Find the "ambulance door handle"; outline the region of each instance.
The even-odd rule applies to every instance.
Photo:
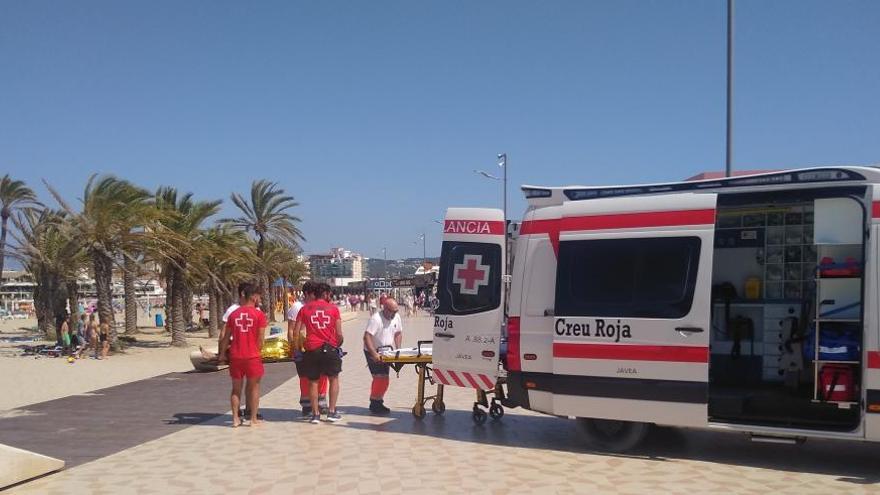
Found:
[[[435,337],[448,338],[454,338],[455,336],[454,334],[448,333],[435,333],[434,335]]]
[[[697,333],[701,333],[705,330],[703,328],[695,327],[677,327],[674,329],[678,332],[683,335],[688,334]]]

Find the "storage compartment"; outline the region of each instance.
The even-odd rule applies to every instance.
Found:
[[[713,299],[709,391],[709,414],[712,421],[845,431],[857,428],[861,412],[859,408],[863,333],[862,314],[865,209],[851,190],[837,198],[828,190],[799,191],[719,196],[713,275]]]

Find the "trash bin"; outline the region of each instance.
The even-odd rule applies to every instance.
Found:
[[[155,316],[155,326],[158,328],[164,327],[164,323],[163,319],[162,314],[157,312]]]

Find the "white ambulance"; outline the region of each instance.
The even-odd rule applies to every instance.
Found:
[[[880,365],[877,261],[880,251],[880,170],[860,166],[794,170],[722,179],[615,187],[522,187],[529,205],[516,236],[510,236],[511,270],[505,281],[505,222],[500,209],[450,208],[446,214],[438,288],[439,305],[434,322],[434,378],[444,384],[498,392],[491,411],[494,418],[503,414],[500,403],[578,420],[588,441],[595,447],[621,451],[637,444],[653,424],[739,431],[763,441],[794,442],[810,437],[880,441]],[[485,420],[479,402],[474,407],[475,420]]]

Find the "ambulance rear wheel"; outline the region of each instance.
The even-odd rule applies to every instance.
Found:
[[[583,437],[589,447],[598,450],[613,452],[625,452],[637,446],[644,438],[650,429],[650,423],[635,422],[590,418],[578,418],[578,424]]]
[[[475,406],[472,413],[472,419],[476,425],[483,425],[486,421],[488,416],[486,412],[479,408]]]

